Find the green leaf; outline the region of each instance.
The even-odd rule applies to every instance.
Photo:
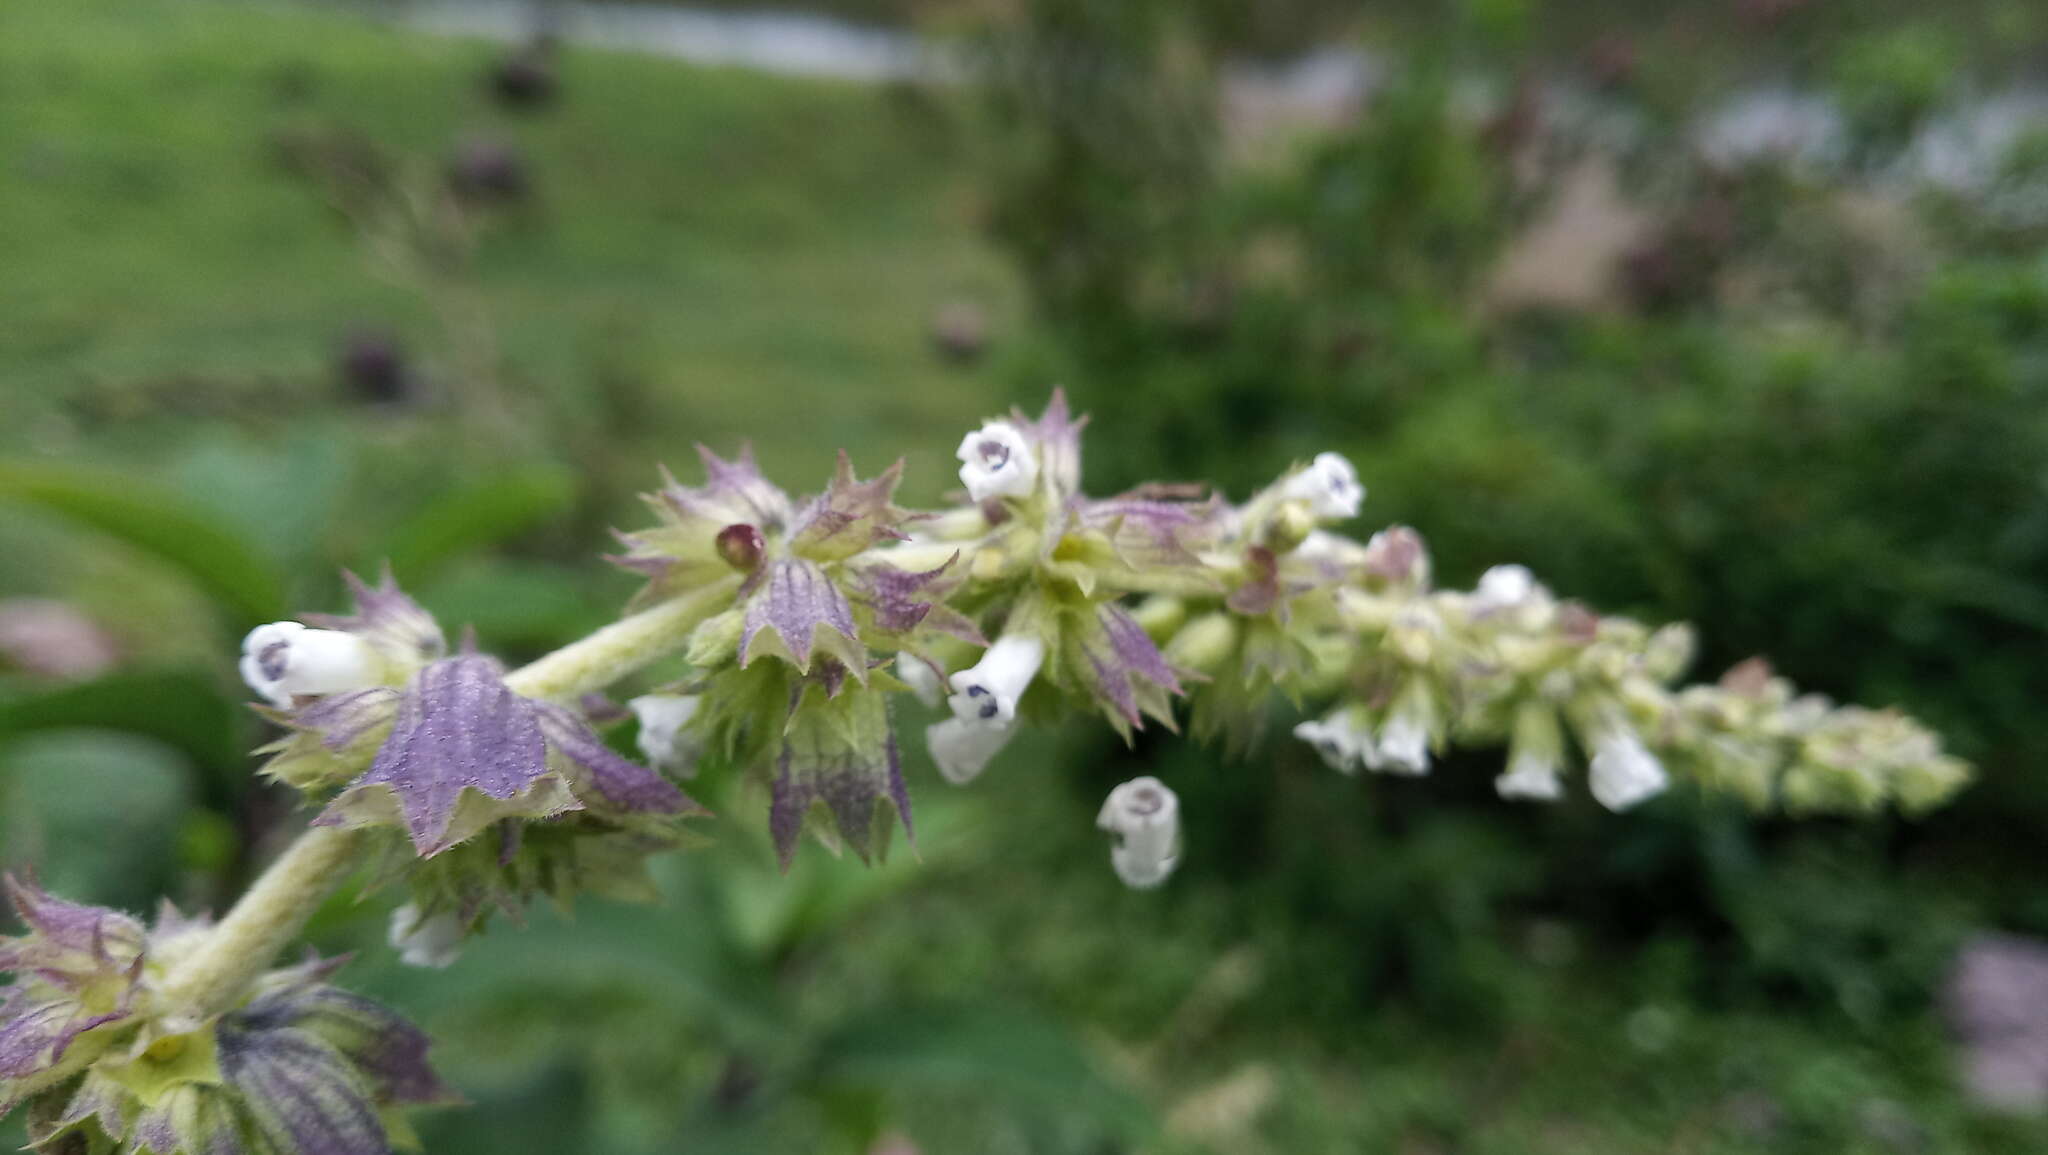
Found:
[[[392,535],[381,554],[406,581],[415,583],[464,554],[500,543],[563,515],[575,501],[576,487],[571,472],[548,465],[507,470],[486,482],[454,489],[428,502]]]
[[[242,626],[283,616],[283,579],[257,548],[221,522],[145,480],[93,467],[15,461],[0,463],[0,498],[38,507],[113,536],[177,568],[219,601]]]
[[[822,1044],[817,1061],[819,1079],[919,1095],[950,1094],[1062,1118],[1087,1118],[1120,1135],[1139,1137],[1155,1127],[1151,1112],[1132,1092],[1104,1075],[1071,1035],[1043,1016],[998,1009],[893,1007],[864,1015],[845,1024]]]
[[[592,596],[586,576],[571,568],[492,559],[460,566],[433,583],[415,586],[418,596],[450,629],[471,624],[494,646],[549,648],[563,640],[587,634],[615,618],[611,600]]]
[[[94,680],[0,700],[0,740],[32,732],[78,728],[116,730],[146,736],[175,749],[222,781],[238,781],[246,772],[249,716],[219,691],[217,680],[195,671],[120,671]]]
[[[179,753],[161,743],[129,734],[75,728],[20,738],[0,749],[0,854],[10,865],[33,864],[45,885],[74,898],[141,909],[161,890],[174,870],[180,816],[191,800],[190,767]]]
[[[323,550],[352,467],[353,443],[347,431],[323,422],[295,423],[281,439],[254,439],[237,430],[208,428],[166,465],[165,471],[193,501],[236,530],[289,573],[328,569]]]

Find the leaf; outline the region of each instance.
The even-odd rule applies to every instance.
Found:
[[[769,1057],[801,1044],[801,1031],[758,960],[743,953],[730,941],[713,892],[695,887],[690,894],[672,896],[670,909],[659,913],[627,904],[592,903],[578,907],[574,918],[544,906],[532,910],[527,927],[495,927],[486,942],[467,953],[460,966],[444,972],[393,967],[379,978],[387,998],[402,1005],[449,1007],[500,1021],[509,1013],[574,1013],[586,998],[641,1000],[647,1005],[701,1014],[719,1044]],[[694,915],[685,918],[677,910],[687,905]]]
[[[194,670],[120,671],[94,680],[0,700],[0,738],[37,731],[80,728],[115,730],[147,736],[175,749],[218,779],[238,784],[246,775],[249,717],[220,692],[216,679]]]
[[[457,566],[432,583],[419,587],[420,601],[433,606],[439,618],[455,629],[471,625],[497,647],[547,649],[564,639],[587,634],[615,619],[610,594],[593,595],[591,583],[569,567],[491,559]]]
[[[284,610],[283,578],[256,547],[220,521],[145,480],[94,467],[13,461],[0,463],[0,498],[38,507],[111,535],[181,570],[230,611],[241,625],[279,619]]]
[[[414,584],[464,554],[503,542],[566,514],[576,498],[576,483],[570,471],[550,466],[535,466],[506,471],[487,482],[458,488],[430,500],[392,535],[382,552],[396,571]]]
[[[1102,1073],[1070,1034],[1049,1022],[1044,1015],[975,1007],[892,1007],[855,1018],[830,1035],[819,1048],[818,1078],[917,1094],[949,1093],[1064,1118],[1085,1117],[1120,1135],[1135,1137],[1154,1129],[1150,1110],[1130,1091]]]
[[[33,863],[44,883],[66,894],[138,909],[159,893],[174,869],[179,816],[186,810],[192,791],[189,764],[173,749],[136,735],[70,728],[9,742],[0,752],[0,856],[12,864]]]
[[[352,468],[353,441],[331,425],[295,422],[281,439],[256,439],[234,429],[205,428],[166,468],[166,473],[194,502],[238,532],[289,572],[327,568],[323,547],[329,530],[336,522],[336,507]]]

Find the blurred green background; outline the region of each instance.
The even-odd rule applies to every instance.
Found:
[[[751,439],[770,475],[797,492],[824,482],[838,446],[866,470],[906,457],[911,503],[939,500],[962,429],[1063,382],[1094,418],[1088,473],[1097,494],[1155,477],[1213,480],[1237,497],[1320,448],[1350,453],[1368,485],[1367,521],[1419,526],[1450,584],[1510,560],[1608,609],[1700,624],[1703,678],[1758,651],[1813,689],[1922,714],[1982,771],[1960,803],[1924,822],[1777,822],[1681,793],[1619,819],[1587,804],[1509,808],[1490,797],[1495,751],[1459,757],[1424,782],[1340,779],[1280,735],[1238,758],[1157,734],[1126,750],[1097,726],[1034,737],[964,792],[913,759],[920,850],[870,872],[808,847],[787,879],[774,872],[758,798],[725,798],[715,845],[660,865],[667,901],[498,927],[450,972],[406,972],[380,944],[388,901],[336,901],[313,928],[323,949],[362,951],[344,978],[427,1024],[445,1073],[476,1105],[422,1121],[430,1152],[1892,1152],[2041,1152],[2048,1121],[1972,1105],[1937,1000],[1957,949],[1988,930],[2048,936],[2048,730],[2048,14],[2027,0],[1937,6],[1816,0],[1636,4],[835,0],[819,9],[928,52],[876,79],[711,65],[581,44],[573,5],[263,5],[202,0],[11,0],[0,15],[0,856],[74,898],[219,907],[303,818],[248,773],[261,730],[233,673],[240,633],[296,609],[335,608],[339,570],[388,560],[434,613],[517,660],[610,620],[635,583],[597,560],[663,464]],[[1109,784],[1156,772],[1182,794],[1189,852],[1164,892],[1123,892],[1091,823]],[[515,32],[513,41],[427,33],[455,18]],[[797,21],[783,41],[854,27]]]

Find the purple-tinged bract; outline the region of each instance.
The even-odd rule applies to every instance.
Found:
[[[827,490],[808,501],[791,527],[789,546],[791,553],[819,562],[842,560],[891,540],[903,540],[906,536],[897,528],[908,515],[891,503],[904,467],[900,460],[874,479],[864,482],[857,479],[847,455],[842,451],[838,457],[834,477]]]
[[[446,637],[434,617],[399,588],[387,564],[374,588],[347,570],[342,574],[358,609],[351,615],[307,614],[303,620],[314,627],[342,631],[361,636],[403,669],[443,658],[447,651]]]
[[[1183,692],[1177,674],[1142,627],[1122,607],[1104,602],[1063,615],[1062,650],[1063,680],[1092,700],[1125,738],[1149,716],[1173,728],[1171,698]]]
[[[865,647],[861,644],[847,596],[818,563],[800,559],[785,559],[771,563],[764,582],[749,595],[738,653],[739,664],[743,667],[764,656],[783,658],[802,672],[810,671],[815,650],[833,656],[864,682],[868,663]]]
[[[501,665],[488,657],[465,655],[439,661],[422,670],[400,699],[392,729],[366,772],[347,787],[315,821],[327,825],[397,824],[403,827],[419,855],[428,857],[468,838],[492,822],[509,817],[548,817],[581,807],[561,776],[551,771],[535,704],[504,685]]]
[[[1033,443],[1037,453],[1041,475],[1050,478],[1054,490],[1062,499],[1079,494],[1081,474],[1081,433],[1089,418],[1073,418],[1064,390],[1056,388],[1043,414],[1035,421],[1025,416],[1021,410],[1013,410],[1012,421]]]
[[[902,774],[899,750],[889,723],[887,695],[877,690],[861,689],[830,698],[814,695],[801,698],[794,709],[775,760],[769,825],[781,865],[786,869],[793,859],[797,843],[808,822],[820,811],[838,840],[865,861],[884,850],[889,831],[900,820],[907,835],[912,832],[909,798]]]
[[[568,764],[568,775],[577,798],[589,808],[600,812],[675,815],[706,813],[695,802],[659,774],[616,753],[575,712],[551,703],[535,703],[541,730],[555,753]]]
[[[104,1047],[105,1030],[131,1017],[145,953],[146,933],[141,923],[121,913],[59,900],[33,884],[8,877],[3,886],[28,933],[0,940],[0,973],[11,973],[14,981],[0,993],[0,1115],[24,1097],[80,1069]]]

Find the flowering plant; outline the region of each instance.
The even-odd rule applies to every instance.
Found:
[[[1280,697],[1324,707],[1292,730],[1338,772],[1421,776],[1449,743],[1506,744],[1502,798],[1551,801],[1564,795],[1576,748],[1595,800],[1623,811],[1681,781],[1794,813],[1929,809],[1964,784],[1969,770],[1908,717],[1803,696],[1754,659],[1711,684],[1673,690],[1693,645],[1685,626],[1652,628],[1556,597],[1520,566],[1496,566],[1470,592],[1435,589],[1424,539],[1402,526],[1356,541],[1324,528],[1358,515],[1365,492],[1350,462],[1326,452],[1236,506],[1195,486],[1154,485],[1106,499],[1082,491],[1079,420],[1057,392],[1041,417],[989,421],[958,446],[965,501],[921,514],[894,505],[901,464],[863,481],[843,454],[824,492],[799,500],[772,484],[745,453],[731,462],[703,450],[704,484],[665,483],[648,498],[656,524],[624,535],[617,562],[647,579],[627,617],[516,671],[447,634],[386,572],[374,587],[350,576],[356,612],[268,624],[247,635],[240,670],[283,735],[264,748],[264,774],[301,792],[312,826],[218,923],[165,910],[152,928],[118,912],[64,903],[26,881],[8,884],[26,933],[0,942],[0,1111],[24,1106],[36,1150],[69,1152],[382,1152],[407,1142],[402,1109],[451,1100],[426,1063],[427,1039],[389,1011],[328,985],[334,962],[271,969],[318,903],[366,861],[375,884],[404,890],[390,937],[406,963],[447,967],[497,911],[515,916],[537,897],[646,895],[645,858],[683,844],[685,822],[707,814],[684,790],[703,758],[721,758],[761,783],[776,853],[786,869],[806,835],[869,860],[915,832],[899,741],[898,709],[938,711],[923,739],[944,778],[971,782],[1024,727],[1097,712],[1125,737],[1150,723],[1250,746]],[[1180,802],[1167,783],[1145,776],[1115,788],[1099,812],[1115,873],[1134,889],[1161,886],[1180,864]],[[685,675],[618,708],[600,692],[660,660],[681,656]],[[617,754],[602,732],[631,718],[646,766]]]

